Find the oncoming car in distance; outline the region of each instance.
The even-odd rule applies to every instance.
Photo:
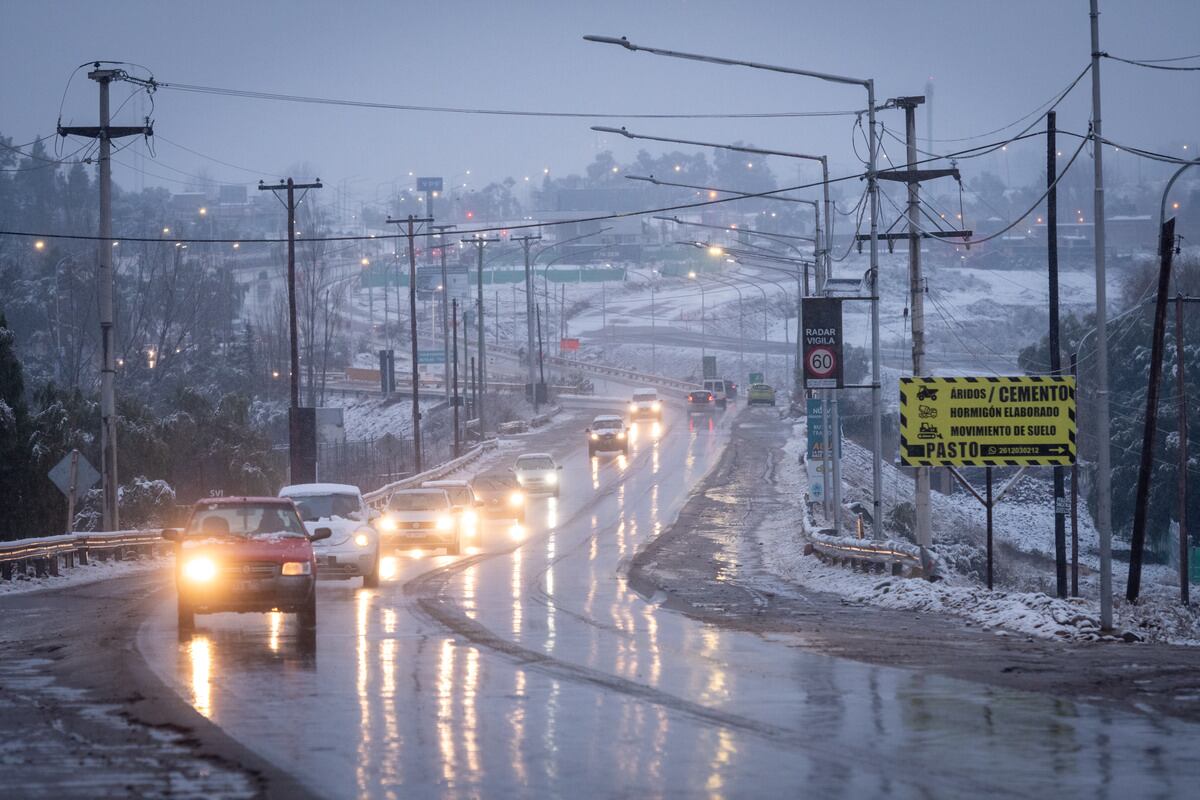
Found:
[[[330,538],[313,544],[321,579],[362,577],[364,588],[378,588],[380,575],[380,558],[379,535],[369,522],[378,514],[367,507],[358,488],[352,485],[316,483],[285,486],[280,492],[280,496],[292,499],[310,534],[318,527],[328,527],[332,533]]]
[[[421,484],[422,488],[435,488],[445,490],[449,496],[455,512],[459,517],[462,526],[464,537],[473,539],[479,535],[479,515],[478,510],[482,503],[477,497],[469,481],[458,479],[444,479],[439,480],[426,481]]]
[[[524,523],[526,516],[526,496],[524,491],[510,472],[494,472],[477,475],[472,483],[474,493],[481,503],[480,509],[484,518],[495,519],[513,519],[520,523]]]
[[[619,452],[628,455],[629,449],[629,436],[621,417],[614,415],[599,415],[594,418],[592,424],[586,431],[588,438],[588,450],[589,456],[593,456],[598,452]]]
[[[397,548],[431,547],[445,549],[448,554],[457,555],[462,551],[462,530],[459,517],[447,492],[439,488],[398,489],[389,497],[386,510],[379,521],[382,540],[385,546]]]
[[[655,389],[645,388],[635,390],[629,405],[629,413],[631,421],[635,421],[646,418],[662,421],[662,404]]]
[[[164,529],[162,537],[178,544],[175,572],[178,595],[178,624],[181,631],[192,629],[196,613],[294,611],[304,629],[316,628],[315,581],[318,567],[311,542],[330,538],[332,531],[323,526],[308,534],[290,498],[254,497],[211,498],[196,503],[184,529]]]
[[[550,453],[526,453],[517,457],[512,471],[519,485],[527,494],[546,493],[558,497],[560,490],[560,474],[562,467],[556,463]]]

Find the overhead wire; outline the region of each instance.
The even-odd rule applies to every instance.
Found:
[[[1018,125],[1041,110],[1043,117],[1045,112],[1050,110],[1069,94],[1091,69],[1090,61],[1079,74],[1062,90],[1058,92],[1048,100],[1016,120],[1003,126],[987,132],[965,137],[949,138],[936,138],[920,137],[927,142],[952,143],[971,141],[982,138],[995,135]],[[1049,109],[1045,107],[1053,103]],[[929,152],[925,155],[934,155]]]
[[[404,111],[456,114],[556,118],[614,119],[619,118],[646,119],[728,119],[850,116],[858,114],[857,110],[791,112],[705,113],[627,113],[555,111],[462,107],[388,103],[238,89],[169,82],[158,82],[159,88],[185,92],[274,101]]]
[[[1148,61],[1129,59],[1116,56],[1106,53],[1102,53],[1101,57],[1114,61],[1141,67],[1146,68],[1167,71],[1200,71],[1200,66],[1173,66],[1155,61]],[[1186,56],[1184,58],[1170,60],[1187,60]]]

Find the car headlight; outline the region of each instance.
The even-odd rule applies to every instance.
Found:
[[[436,523],[436,528],[439,530],[450,530],[453,526],[453,521],[451,517],[447,515],[442,515],[437,518]]]
[[[558,477],[556,473],[551,473],[546,476],[545,482],[549,485],[554,485],[558,483]]]
[[[617,434],[617,438],[622,440],[626,438],[626,434],[623,430]]]
[[[299,576],[311,574],[312,568],[310,562],[283,562],[281,575],[285,576]]]
[[[510,506],[517,506],[522,505],[525,501],[524,493],[520,491],[514,491],[510,493],[508,500]]]
[[[206,557],[194,557],[185,562],[183,569],[184,576],[189,580],[195,582],[208,582],[214,579],[217,573],[217,568],[215,563],[210,559]]]
[[[638,409],[638,404],[635,402],[631,402],[629,405],[629,410],[632,412],[636,412]]]
[[[369,546],[371,542],[370,534],[364,531],[356,534],[354,538],[354,542],[356,546],[365,548]]]
[[[596,433],[591,433],[590,438],[593,440],[598,440],[600,436]]]
[[[654,401],[652,404],[652,410],[656,412],[661,410],[661,401]]]

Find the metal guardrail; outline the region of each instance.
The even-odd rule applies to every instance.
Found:
[[[161,529],[111,532],[76,533],[33,539],[26,539],[0,543],[0,580],[11,580],[19,574],[34,577],[58,576],[61,570],[89,564],[93,554],[101,560],[125,560],[131,554],[156,556],[172,547],[161,539]]]
[[[485,452],[495,449],[498,445],[498,440],[490,439],[473,448],[463,455],[423,472],[386,485],[363,495],[364,499],[368,505],[374,508],[380,508],[385,505],[389,496],[396,490],[416,487],[425,481],[439,479],[452,472],[476,460]]]
[[[936,579],[936,570],[932,562],[928,571],[922,563],[920,555],[891,545],[823,536],[819,535],[811,537],[805,554],[814,553],[824,561],[835,564],[845,564],[865,572],[875,571],[880,572],[888,571],[895,576]]]

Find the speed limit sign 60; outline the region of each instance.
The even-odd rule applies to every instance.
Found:
[[[809,351],[807,363],[810,375],[819,378],[825,378],[833,375],[836,367],[836,357],[832,349],[825,347],[817,347]]]
[[[836,298],[803,298],[803,322],[804,378],[808,389],[836,389],[842,386],[842,331],[841,300]]]

